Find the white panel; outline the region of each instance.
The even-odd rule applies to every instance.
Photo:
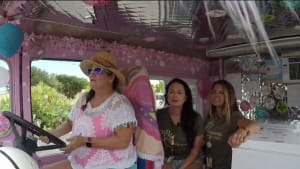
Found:
[[[300,99],[299,101],[300,93],[300,84],[288,84],[287,87],[287,91],[288,105],[291,106],[300,106]]]
[[[233,149],[232,165],[232,169],[299,169],[300,167],[300,157],[299,155],[289,154],[274,152],[267,152],[248,149]]]
[[[239,148],[234,148],[232,156],[232,169],[300,169],[300,134],[297,134],[295,130],[292,126],[287,123],[283,122],[279,123],[261,123],[262,130],[258,134],[250,135],[245,143],[241,144]]]
[[[294,69],[290,70],[292,65],[297,67],[299,68],[300,66],[300,64],[299,59],[295,58],[283,58],[281,59],[282,63],[282,71],[283,75],[282,79],[284,83],[292,84],[294,83],[298,83],[298,84],[300,83],[300,79],[294,79],[292,80],[290,76],[290,72],[293,71],[295,71],[295,67],[294,68]],[[296,71],[299,75],[299,70],[300,69],[296,70]],[[289,62],[289,59],[293,59],[291,60]],[[298,77],[300,76],[295,76]]]

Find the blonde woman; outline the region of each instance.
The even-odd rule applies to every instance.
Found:
[[[231,169],[231,165],[232,147],[237,147],[246,140],[247,136],[260,130],[259,124],[255,122],[244,117],[238,109],[235,92],[233,87],[228,81],[224,80],[219,80],[213,83],[212,88],[210,95],[210,101],[209,114],[205,124],[206,153],[206,167],[210,169]]]

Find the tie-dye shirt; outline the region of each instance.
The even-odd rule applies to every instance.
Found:
[[[81,109],[81,105],[85,104],[86,100],[86,92],[80,97],[75,105],[69,115],[69,119],[73,122],[72,135],[81,135],[87,137],[103,137],[112,136],[114,133],[114,129],[123,125],[127,125],[130,123],[136,124],[137,122],[135,117],[134,110],[127,98],[123,95],[119,94],[115,92],[104,102],[100,105],[94,108],[92,108],[90,103],[88,103],[86,108],[83,112]],[[95,169],[112,168],[123,169],[131,166],[136,160],[136,151],[132,141],[126,149],[116,149],[118,150],[95,148],[90,148],[83,146],[71,152],[69,159],[71,163],[73,169]]]

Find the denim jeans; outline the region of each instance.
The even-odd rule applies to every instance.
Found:
[[[137,163],[135,162],[131,167],[127,168],[121,168],[124,169],[137,169]],[[112,169],[122,169],[120,168],[109,168]]]
[[[169,156],[169,159],[164,162],[167,163],[171,165],[172,169],[178,169],[182,163],[183,163],[184,159],[180,159],[176,160],[175,159],[171,159],[172,157],[170,158]],[[198,163],[202,165],[203,163],[203,158],[204,157],[200,156],[195,160],[195,163]]]

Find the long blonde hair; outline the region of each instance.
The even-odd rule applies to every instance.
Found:
[[[225,118],[227,123],[230,123],[231,116],[232,112],[237,111],[238,111],[238,109],[235,92],[233,87],[228,81],[224,80],[217,80],[219,81],[215,81],[212,86],[209,97],[209,105],[210,105],[208,109],[210,117],[213,119],[217,119],[219,118],[216,114],[216,108],[215,106],[211,104],[211,94],[215,86],[218,84],[222,86],[223,86],[224,92],[224,102],[223,111],[225,115],[224,118]]]

